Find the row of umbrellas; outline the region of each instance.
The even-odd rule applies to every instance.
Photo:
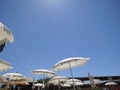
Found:
[[[89,60],[89,58],[79,57],[75,57],[73,58],[68,58],[61,61],[55,64],[52,68],[52,70],[56,71],[61,70],[63,70],[70,69],[72,78],[73,81],[73,77],[72,70],[71,68],[83,65],[84,64]],[[0,47],[2,47],[1,52],[4,47],[5,43],[9,41],[11,43],[15,42],[14,41],[14,38],[12,34],[12,33],[9,28],[4,25],[5,24],[0,23]],[[38,75],[43,74],[53,77],[56,76],[55,72],[49,70],[37,69],[38,70],[34,70],[33,69],[32,74],[40,74]],[[0,61],[0,71],[8,71],[6,70],[12,69],[12,67],[8,62],[1,60]],[[13,73],[12,74],[10,73],[7,78],[11,79],[12,78],[11,76]],[[18,75],[18,73],[16,73],[17,77],[20,76],[20,77],[22,76]],[[74,86],[74,81],[73,84]]]
[[[75,90],[75,85],[73,84],[75,84],[73,80],[73,76],[72,69],[70,68],[72,68],[76,67],[81,66],[86,63],[87,63],[90,58],[80,57],[74,57],[70,58],[64,59],[56,63],[52,68],[52,70],[56,71],[61,70],[63,70],[70,69],[71,72],[71,74],[72,80],[71,78],[73,85],[73,89]],[[39,75],[41,74],[45,74],[49,76],[53,76],[52,77],[56,76],[55,72],[48,70],[50,71],[41,69],[37,69],[35,70],[34,71],[33,69],[32,74],[38,74],[36,75],[40,74]]]
[[[71,58],[68,58],[61,61],[55,64],[52,68],[54,71],[61,70],[63,70],[70,69],[72,78],[71,80],[73,81],[73,85],[74,86],[74,84],[75,84],[73,80],[72,69],[71,68],[83,65],[83,64],[88,63],[86,62],[90,59],[89,58],[79,57],[75,57]],[[50,70],[40,69],[35,69],[37,70],[33,70],[32,73],[32,74],[39,75],[43,74],[53,77],[57,76],[56,73]],[[15,80],[19,80],[19,77],[21,81],[23,78],[23,76],[17,73],[15,75],[15,72],[13,76],[13,73],[10,73],[6,75],[3,75],[10,80],[11,78],[14,82]],[[3,71],[11,69],[12,67],[8,62],[1,60],[0,65],[1,63],[2,68],[1,66],[1,71]],[[74,89],[75,90],[75,88],[73,87]]]
[[[73,89],[74,90],[76,89],[74,87],[77,85],[84,85],[84,84],[81,80],[73,79],[75,78],[69,79],[63,76],[57,76],[56,73],[50,70],[42,69],[35,69],[37,70],[33,70],[32,73],[32,74],[39,75],[43,74],[51,77],[54,77],[50,79],[48,83],[51,83],[55,85],[59,85],[59,84],[64,87],[71,87],[71,85],[74,86]],[[75,67],[75,63],[77,63],[76,67],[77,66],[80,66],[86,63],[86,62],[83,63],[78,65],[78,62],[79,64],[80,60],[85,60],[83,59],[84,58],[80,59],[80,57],[73,57],[75,58],[70,58],[63,60],[59,62],[53,66],[53,70],[55,68],[56,70],[60,70],[60,68],[63,68],[61,70],[65,70],[66,68],[71,70],[71,67]],[[23,75],[19,73],[6,73],[8,74],[4,74],[3,77],[9,79],[7,80],[9,81],[3,82],[8,84],[10,83],[6,83],[10,81],[12,85],[13,84],[28,84],[26,80],[26,77]],[[2,65],[2,68],[0,69],[1,71],[5,71],[12,68],[12,67],[8,62],[1,60],[0,61],[0,65]],[[44,87],[45,85],[44,81],[43,83],[37,83],[33,85],[35,86]],[[115,85],[117,84],[114,82],[109,82],[104,85],[112,85],[110,84]],[[96,84],[100,83],[100,80],[98,79],[94,79],[94,81]],[[65,69],[63,69],[64,66]],[[64,64],[63,62],[64,60]],[[70,65],[67,65],[68,64]],[[61,82],[63,83],[60,83]]]
[[[86,63],[89,58],[75,57],[76,58],[71,58],[65,59],[55,64],[52,69],[55,71],[60,70],[70,69],[72,78],[73,78],[73,76],[71,68],[83,65],[85,63]],[[11,43],[15,42],[14,41],[14,38],[12,33],[10,29],[4,25],[5,24],[0,23],[0,48],[1,50],[0,51],[2,51],[5,45],[5,43],[9,41]],[[8,62],[1,60],[0,61],[0,71],[6,71],[10,69],[12,69],[12,67]],[[56,74],[54,72],[46,70],[42,70],[38,69],[31,72],[34,74],[47,74],[49,76],[56,76]],[[74,85],[74,82],[73,83]]]

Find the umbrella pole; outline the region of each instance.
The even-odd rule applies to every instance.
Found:
[[[69,65],[71,74],[73,85],[73,90],[75,90],[74,80],[73,79],[73,75],[70,62],[69,61]]]

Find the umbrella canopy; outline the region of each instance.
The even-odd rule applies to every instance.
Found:
[[[49,76],[53,77],[56,76],[56,73],[50,70],[42,69],[35,69],[37,70],[33,70],[32,73],[32,74],[39,75],[43,74]]]
[[[40,87],[44,87],[45,85],[41,83],[37,83],[33,85]]]
[[[100,84],[101,82],[101,80],[99,79],[94,79],[95,84]]]
[[[76,86],[79,85],[84,85],[84,84],[81,80],[77,79],[69,79],[65,82],[68,84],[69,84],[73,85],[73,83],[73,81],[75,86],[76,84]]]
[[[62,87],[71,87],[71,84],[65,83],[61,84]]]
[[[107,86],[113,85],[117,85],[117,83],[113,82],[108,82],[104,84]]]
[[[24,85],[28,85],[27,81],[25,80],[25,76],[19,73],[7,73],[2,76],[2,77],[6,79],[7,80],[5,80],[2,82],[8,85],[8,86],[11,85],[20,85],[20,84]]]
[[[99,79],[93,79],[94,83],[96,84],[100,84],[101,82],[101,80]],[[91,84],[90,80],[88,83],[89,84]]]
[[[0,59],[0,72],[6,71],[13,68],[10,63],[9,63],[6,61]]]
[[[61,61],[60,61],[53,66],[52,69],[56,71],[59,70],[65,70],[70,68],[71,66],[71,68],[83,65],[83,64],[87,63],[87,61],[91,58],[78,57],[74,57],[72,58],[68,58]]]
[[[12,43],[14,42],[14,38],[12,34],[12,33],[9,28],[8,28],[4,25],[1,23],[0,24],[0,43],[7,42],[8,40],[11,44]]]
[[[19,73],[7,73],[3,75],[3,78],[7,78],[11,80],[20,80],[25,79],[25,76]]]
[[[59,82],[64,82],[69,78],[67,78],[64,76],[58,76],[51,78],[48,82],[48,83],[57,84],[58,86]]]
[[[80,57],[74,57],[70,58],[64,59],[55,64],[52,68],[52,69],[56,71],[59,70],[63,70],[70,69],[71,72],[72,79],[73,81],[73,76],[72,69],[70,68],[72,68],[76,67],[81,66],[88,62],[89,59],[90,61],[90,58]],[[75,90],[74,80],[73,83],[73,89]]]

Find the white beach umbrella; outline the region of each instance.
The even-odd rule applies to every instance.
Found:
[[[50,70],[42,69],[37,69],[30,72],[35,75],[46,75],[52,77],[56,76],[56,73]],[[43,79],[43,83],[44,85],[44,81]],[[33,85],[34,87],[34,84]]]
[[[7,73],[2,76],[5,78],[9,78],[11,80],[17,80],[15,79],[19,80],[24,78],[25,76],[21,74],[16,72],[17,73]]]
[[[70,58],[64,59],[55,64],[55,65],[51,68],[56,71],[59,70],[64,70],[69,69],[75,67],[81,66],[88,62],[89,59],[90,61],[90,58],[78,57],[74,57]]]
[[[56,71],[61,70],[71,69],[70,70],[71,72],[72,79],[73,79],[73,75],[72,71],[71,67],[72,68],[76,67],[81,66],[88,62],[89,59],[90,61],[90,58],[80,57],[74,57],[70,58],[64,59],[55,64],[52,68],[52,69]],[[74,90],[75,90],[74,82],[73,81],[73,86]]]
[[[4,25],[0,22],[0,43],[1,43],[9,41],[11,43],[15,42],[14,41],[14,38],[12,33],[11,30]]]
[[[7,86],[12,85],[16,85],[14,86],[21,84],[27,84],[27,82],[25,80],[25,76],[19,73],[7,73],[5,74],[1,77],[6,78],[7,81],[4,83],[7,83]],[[20,88],[19,86],[18,88]]]
[[[100,84],[101,82],[101,80],[99,79],[94,79],[94,83],[96,84]]]
[[[36,83],[33,85],[38,87],[38,90],[40,90],[40,87],[44,88],[46,86],[44,84],[40,83]]]
[[[74,83],[75,86],[80,85],[84,85],[84,84],[81,80],[77,79],[69,79],[65,82],[72,85],[73,85],[73,81]]]
[[[59,82],[65,82],[68,78],[64,76],[58,76],[51,78],[48,82],[48,83],[57,84],[58,86]]]
[[[41,87],[46,86],[44,84],[40,83],[36,83],[33,85]]]
[[[57,76],[52,78],[47,82],[50,84],[58,85],[58,90],[60,90],[60,86],[61,82],[65,82],[68,78],[64,76]],[[62,85],[63,85],[63,84],[62,83]]]
[[[104,84],[107,86],[113,85],[117,85],[117,83],[113,82],[108,82]]]
[[[60,85],[63,87],[71,87],[71,84],[67,83],[64,83]]]
[[[12,69],[13,68],[10,63],[6,62],[8,61],[2,60],[0,58],[0,72],[6,71]]]
[[[37,75],[45,75],[53,77],[56,76],[56,73],[50,70],[42,69],[35,69],[37,70],[33,70],[32,73],[32,74]]]

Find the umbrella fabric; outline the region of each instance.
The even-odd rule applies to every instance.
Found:
[[[23,84],[27,83],[27,82],[24,75],[23,75],[19,73],[7,73],[5,74],[1,77],[6,78],[7,81],[5,82],[10,84],[12,85],[17,84]]]
[[[40,87],[44,87],[45,85],[41,83],[37,83],[33,85]]]
[[[65,82],[68,84],[71,84],[72,85],[74,81],[74,85],[77,85],[75,86],[80,85],[84,85],[84,84],[81,80],[75,79],[69,79]]]
[[[62,87],[71,87],[71,84],[65,83],[61,84]]]
[[[113,82],[108,82],[104,84],[107,86],[112,85],[117,85],[117,83]]]
[[[14,42],[14,38],[12,33],[9,28],[8,28],[4,25],[1,23],[0,24],[0,43],[3,42],[10,41],[8,42],[13,43]]]
[[[94,79],[95,84],[100,84],[101,82],[102,81],[98,79]]]
[[[55,64],[52,68],[54,71],[61,70],[63,70],[70,69],[71,72],[71,75],[73,81],[73,76],[72,69],[70,68],[72,68],[76,67],[81,66],[86,63],[89,62],[87,61],[91,59],[90,58],[80,57],[74,57],[70,58],[64,59]],[[73,89],[75,90],[74,80],[73,83]]]
[[[6,62],[8,61],[0,60],[0,72],[6,71],[13,68],[10,64],[11,63]]]
[[[52,78],[47,82],[50,83],[57,84],[58,86],[59,82],[64,82],[69,78],[67,78],[64,76],[57,76]]]
[[[7,73],[2,76],[5,78],[9,78],[11,80],[16,80],[25,79],[25,76],[19,73]]]
[[[53,77],[56,76],[56,73],[50,70],[42,69],[35,69],[37,70],[33,70],[32,73],[33,74],[38,75],[45,74],[45,75]]]
[[[68,58],[61,61],[60,61],[53,66],[52,69],[56,71],[59,70],[65,70],[70,68],[71,66],[71,68],[80,66],[86,63],[87,63],[87,61],[91,58],[78,57],[74,57],[72,58]],[[69,64],[70,64],[70,65],[69,66]]]

